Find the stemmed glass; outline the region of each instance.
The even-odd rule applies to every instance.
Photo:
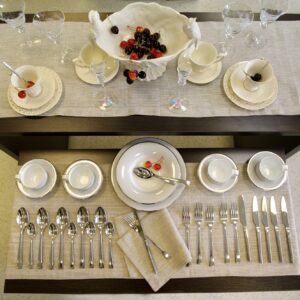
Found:
[[[98,81],[100,84],[102,88],[103,93],[100,97],[99,108],[104,111],[111,108],[115,103],[109,95],[108,97],[107,90],[105,84],[105,73],[106,63],[104,62],[103,62],[96,64],[92,64],[90,68],[92,72],[94,72],[96,76]],[[96,97],[98,97],[99,95],[99,93],[97,93]]]
[[[20,44],[20,46],[25,47],[23,46],[30,47],[32,46],[32,42],[30,39],[28,34],[25,29],[25,4],[24,0],[0,0],[0,20],[6,22],[11,28],[16,29],[18,33],[22,34],[23,41]]]
[[[288,0],[260,0],[260,5],[261,9],[260,14],[260,27],[262,30],[258,33],[252,32],[248,34],[247,38],[247,42],[249,46],[254,47],[258,49],[262,48],[267,44],[266,31],[268,25],[274,23],[281,15],[285,14],[288,10]]]

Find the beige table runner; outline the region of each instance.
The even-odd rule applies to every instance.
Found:
[[[175,114],[170,112],[167,107],[168,99],[173,96],[177,86],[176,61],[169,63],[167,70],[160,79],[150,82],[136,82],[130,86],[126,83],[125,78],[122,74],[123,68],[121,67],[117,77],[107,84],[107,91],[114,96],[118,103],[114,109],[104,112],[96,108],[99,102],[93,96],[100,88],[82,82],[76,75],[73,64],[69,62],[63,65],[57,63],[58,48],[46,42],[27,50],[16,46],[19,38],[18,34],[6,25],[0,25],[1,44],[0,49],[0,57],[15,67],[23,64],[42,65],[53,69],[62,77],[64,91],[60,103],[46,115],[79,116],[86,117],[143,115],[190,117],[236,116],[259,115],[295,115],[300,114],[300,88],[298,83],[300,76],[300,62],[298,52],[300,47],[299,30],[299,21],[289,22],[278,22],[268,28],[267,33],[269,42],[267,47],[261,50],[255,50],[248,48],[245,44],[245,37],[241,37],[235,40],[230,51],[223,64],[223,69],[220,75],[214,82],[204,86],[188,83],[187,90],[187,97],[189,101],[189,110],[184,114]],[[278,100],[269,107],[260,111],[250,112],[237,107],[228,100],[224,93],[222,86],[223,75],[229,66],[239,61],[252,59],[263,56],[271,62],[278,80],[279,86]],[[77,56],[81,47],[88,42],[89,23],[73,22],[66,22],[64,32],[64,44],[73,50],[73,57]],[[10,108],[7,99],[7,90],[9,79],[9,73],[4,68],[0,68],[0,118],[20,116]],[[201,22],[200,26],[203,40],[214,42],[224,41],[224,24],[220,22]],[[34,39],[37,33],[32,24],[25,24]]]
[[[292,207],[299,209],[299,201],[291,201],[288,182],[276,192],[262,192],[249,181],[246,174],[246,161],[255,153],[252,151],[240,153],[233,151],[230,156],[237,164],[241,172],[238,183],[232,190],[222,195],[217,195],[204,189],[196,177],[197,163],[187,163],[187,170],[188,178],[192,180],[192,186],[184,192],[182,196],[168,209],[183,238],[184,236],[184,229],[181,222],[181,211],[183,205],[189,205],[191,209],[197,201],[201,201],[205,208],[207,204],[214,204],[216,211],[216,221],[214,227],[214,244],[216,267],[208,267],[208,228],[204,225],[202,229],[202,238],[203,262],[200,266],[195,264],[196,250],[196,228],[192,217],[191,239],[193,262],[192,266],[184,269],[175,276],[179,278],[222,276],[268,276],[300,274],[298,246]],[[99,194],[89,200],[81,201],[73,199],[65,191],[59,178],[55,190],[44,199],[36,200],[29,199],[22,195],[17,189],[13,206],[13,215],[15,215],[18,208],[22,206],[26,207],[31,215],[31,220],[35,222],[36,212],[42,205],[50,212],[51,222],[55,221],[56,212],[60,206],[66,207],[70,214],[71,221],[75,221],[78,208],[82,205],[86,206],[92,215],[99,205],[103,206],[107,211],[110,220],[117,216],[123,215],[131,210],[119,200],[113,190],[110,180],[110,172],[111,164],[102,163],[97,152],[81,152],[74,154],[70,152],[48,153],[36,153],[35,157],[49,159],[55,166],[60,176],[69,164],[80,157],[84,159],[91,159],[100,165],[104,175],[104,182],[103,187]],[[57,263],[54,271],[47,268],[49,255],[50,240],[46,231],[45,240],[45,267],[42,271],[36,268],[30,270],[27,266],[27,261],[29,246],[29,239],[25,237],[24,248],[24,268],[20,270],[16,268],[16,260],[18,244],[18,228],[13,217],[12,222],[6,273],[6,279],[72,279],[95,278],[128,278],[128,270],[122,253],[116,244],[118,236],[116,236],[113,244],[115,264],[115,268],[111,270],[107,268],[107,240],[105,240],[106,268],[82,269],[78,268],[79,256],[79,236],[76,240],[76,267],[73,271],[69,269],[69,239],[65,235],[65,270],[57,270]],[[273,260],[272,264],[266,263],[262,265],[257,262],[257,256],[255,232],[251,215],[251,201],[254,193],[261,199],[261,195],[275,195],[278,209],[281,195],[286,195],[292,231],[292,239],[295,258],[295,264],[288,263],[286,242],[282,225],[281,234],[283,250],[284,263],[278,263],[273,227],[271,230],[271,237]],[[239,225],[239,237],[242,261],[239,265],[233,262],[233,235],[232,226],[228,223],[228,233],[231,263],[223,264],[223,241],[221,224],[219,223],[217,210],[221,201],[236,201],[242,192],[245,196],[250,238],[251,251],[253,262],[249,263],[246,260],[242,228]],[[98,235],[94,243],[95,258],[98,258]],[[266,262],[266,252],[264,236],[262,234],[264,261]],[[38,238],[34,241],[35,259],[37,258]],[[56,239],[56,259],[58,254],[59,239]],[[86,257],[88,260],[88,244],[86,239]],[[281,218],[278,219],[281,225]]]

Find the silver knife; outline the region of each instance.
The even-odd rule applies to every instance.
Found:
[[[134,211],[134,213],[136,220],[138,220],[137,224],[136,224],[139,230],[139,232],[144,241],[145,246],[148,253],[149,258],[153,268],[155,274],[158,274],[158,271],[157,266],[150,248],[149,241],[146,237],[143,230],[141,223],[141,222],[136,211]]]
[[[270,231],[268,217],[268,213],[267,200],[265,196],[263,196],[262,205],[262,223],[264,227],[265,231],[265,235],[267,251],[268,262],[271,263],[272,261],[271,247],[270,236]]]
[[[277,212],[275,200],[274,196],[271,196],[270,205],[271,221],[274,227],[276,240],[278,255],[279,262],[282,262],[282,249],[281,244],[280,233],[278,223]]]
[[[285,197],[283,196],[282,195],[281,202],[281,212],[283,224],[284,224],[286,233],[287,241],[289,255],[289,259],[290,263],[292,263],[294,262],[293,253],[291,242],[291,233],[289,225],[288,217],[288,213],[286,203]]]
[[[250,252],[249,240],[249,236],[247,226],[246,212],[245,209],[244,197],[242,194],[240,198],[239,197],[238,208],[239,206],[240,221],[243,227],[244,237],[245,245],[246,249],[246,253],[247,259],[250,263],[251,259]]]
[[[258,251],[258,259],[260,263],[263,263],[262,251],[261,240],[261,234],[259,218],[258,205],[258,201],[256,196],[253,197],[252,210],[253,222],[254,222],[256,230],[257,243]]]

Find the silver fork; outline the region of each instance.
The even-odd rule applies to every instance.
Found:
[[[227,229],[226,225],[228,220],[228,213],[227,204],[222,202],[220,208],[220,213],[219,211],[220,217],[220,221],[223,226],[222,225],[223,230],[223,234],[224,252],[224,261],[225,263],[229,263],[230,262],[230,258],[229,254],[227,236]]]
[[[185,239],[186,245],[189,251],[190,251],[190,222],[191,224],[190,212],[189,207],[185,206],[184,205],[182,212],[182,221],[185,228]],[[188,263],[187,266],[190,266],[191,263]]]
[[[203,220],[203,208],[202,203],[196,203],[194,216],[196,224],[197,224],[197,260],[197,264],[199,264],[202,262],[201,243],[201,224]]]
[[[236,203],[232,203],[231,205],[230,216],[232,225],[233,223],[234,232],[234,236],[235,254],[235,262],[240,262],[240,251],[238,237],[238,226],[237,226],[239,219],[239,214],[238,210],[237,205]]]
[[[213,237],[212,237],[214,218],[214,208],[213,206],[209,206],[207,207],[206,216],[206,220],[209,231],[209,266],[214,266],[214,262],[213,247]]]

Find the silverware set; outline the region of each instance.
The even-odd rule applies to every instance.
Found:
[[[34,268],[34,257],[33,248],[34,240],[37,234],[39,235],[39,241],[37,267],[42,270],[44,263],[44,233],[48,227],[48,235],[51,241],[49,259],[49,269],[55,269],[55,247],[56,239],[59,235],[59,245],[58,266],[59,270],[64,268],[64,238],[66,230],[70,241],[70,269],[75,268],[75,242],[77,234],[77,229],[75,223],[70,222],[68,211],[63,207],[59,208],[56,215],[55,222],[51,223],[49,215],[45,208],[40,208],[37,213],[36,221],[36,225],[30,221],[29,212],[22,206],[17,213],[16,223],[19,227],[19,243],[17,261],[18,268],[23,268],[23,242],[25,232],[28,236],[30,241],[28,264],[29,268]],[[80,249],[80,267],[85,269],[85,247],[84,238],[86,235],[89,240],[89,267],[94,269],[94,248],[93,241],[98,229],[100,237],[99,246],[99,268],[104,268],[103,231],[108,239],[109,249],[109,258],[108,267],[113,269],[112,241],[115,230],[113,223],[107,221],[105,210],[101,207],[98,207],[95,214],[93,223],[90,219],[89,211],[84,207],[80,207],[77,213],[77,224],[80,229],[81,240]]]
[[[263,263],[263,252],[261,232],[263,227],[265,239],[267,258],[268,262],[272,263],[272,258],[271,231],[270,224],[273,224],[279,263],[283,262],[282,247],[281,248],[280,227],[278,221],[278,215],[274,196],[270,197],[269,205],[267,197],[263,196],[260,206],[255,195],[252,202],[252,217],[256,232],[258,259],[259,263]],[[239,224],[242,224],[245,246],[246,258],[249,262],[252,260],[250,248],[249,236],[245,205],[245,200],[242,194],[237,203],[233,201],[229,207],[226,203],[222,202],[219,208],[219,221],[222,226],[224,257],[224,263],[230,263],[230,257],[227,236],[227,224],[231,223],[233,228],[234,252],[234,259],[235,263],[241,262],[241,256],[239,240]],[[206,224],[208,229],[208,266],[215,266],[213,234],[214,224],[216,221],[215,207],[209,204],[204,212],[202,203],[196,203],[194,210],[194,219],[197,229],[197,252],[196,263],[200,265],[202,261],[201,240],[201,236],[202,224]],[[285,229],[289,259],[292,264],[294,260],[291,242],[291,232],[288,219],[288,214],[285,197],[281,197],[281,210],[282,222]],[[182,208],[182,223],[185,229],[185,242],[188,249],[191,250],[190,233],[192,223],[190,209],[187,205]],[[271,222],[268,221],[270,217]]]

